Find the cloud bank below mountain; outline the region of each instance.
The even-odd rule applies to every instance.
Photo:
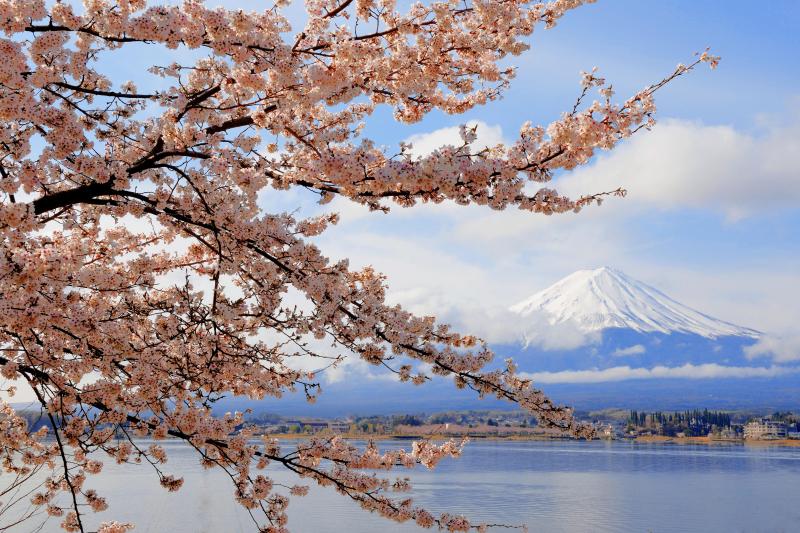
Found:
[[[713,363],[695,365],[688,363],[679,367],[656,366],[652,368],[636,368],[628,366],[619,366],[605,369],[573,370],[554,372],[541,372],[527,373],[523,376],[537,383],[545,384],[568,383],[596,383],[649,379],[714,379],[737,378],[771,378],[800,372],[800,368],[778,366],[774,365],[769,367],[744,367],[726,366]]]

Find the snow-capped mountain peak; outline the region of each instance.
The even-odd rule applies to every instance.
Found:
[[[656,289],[629,277],[620,271],[607,267],[592,270],[580,270],[562,279],[546,289],[511,307],[511,311],[525,317],[534,315],[542,317],[552,325],[570,323],[585,332],[600,331],[609,328],[623,328],[643,332],[671,333],[675,332],[695,334],[709,338],[728,336],[757,337],[759,332],[716,319],[677,302]]]

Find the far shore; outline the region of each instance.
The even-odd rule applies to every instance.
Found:
[[[461,434],[434,433],[428,434],[409,434],[403,433],[391,434],[333,433],[322,432],[315,434],[305,434],[293,433],[271,434],[271,437],[281,440],[293,440],[314,437],[329,437],[338,436],[344,439],[353,440],[438,440],[460,439],[466,437],[472,440],[491,441],[570,441],[575,439],[545,434],[518,434],[514,435],[492,434],[473,434],[469,435]],[[800,447],[800,440],[794,439],[751,440],[733,439],[715,439],[707,437],[640,436],[633,438],[612,439],[618,441],[657,444],[676,444],[689,445],[693,444],[714,445],[777,446],[788,447]],[[612,440],[610,439],[596,439],[600,440]]]
[[[320,432],[315,434],[291,433],[269,434],[268,436],[281,440],[288,440],[305,439],[313,437],[329,437],[337,436],[349,440],[443,440],[468,438],[474,440],[520,441],[542,441],[575,440],[567,437],[554,437],[543,435],[528,435],[466,434],[443,434],[439,433],[425,434],[381,434]]]

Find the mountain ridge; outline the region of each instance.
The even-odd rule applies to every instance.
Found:
[[[510,307],[510,311],[522,317],[543,318],[551,326],[564,323],[573,325],[583,332],[596,332],[612,328],[628,329],[644,333],[689,333],[712,339],[729,336],[759,338],[760,332],[712,317],[676,301],[662,292],[611,267],[601,267],[593,270],[579,270],[561,279],[549,287]]]

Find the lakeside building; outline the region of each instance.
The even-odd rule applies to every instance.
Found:
[[[273,424],[260,426],[260,429],[265,433],[310,433],[315,434],[327,430],[334,433],[348,433],[351,429],[351,423],[347,421],[336,420],[304,419],[292,419]]]
[[[304,431],[315,433],[325,430],[329,430],[338,433],[347,433],[350,429],[350,424],[347,422],[337,421],[300,419],[298,420],[290,420],[285,422],[285,425],[289,427],[295,426]]]
[[[351,428],[351,424],[348,422],[338,422],[334,421],[328,423],[328,429],[334,432],[339,433],[345,433],[349,432]]]
[[[598,427],[597,433],[600,438],[612,440],[618,438],[618,433],[611,424],[603,424]]]
[[[750,440],[759,440],[782,439],[787,438],[787,428],[785,423],[767,418],[761,418],[749,422],[744,427],[744,438]]]

